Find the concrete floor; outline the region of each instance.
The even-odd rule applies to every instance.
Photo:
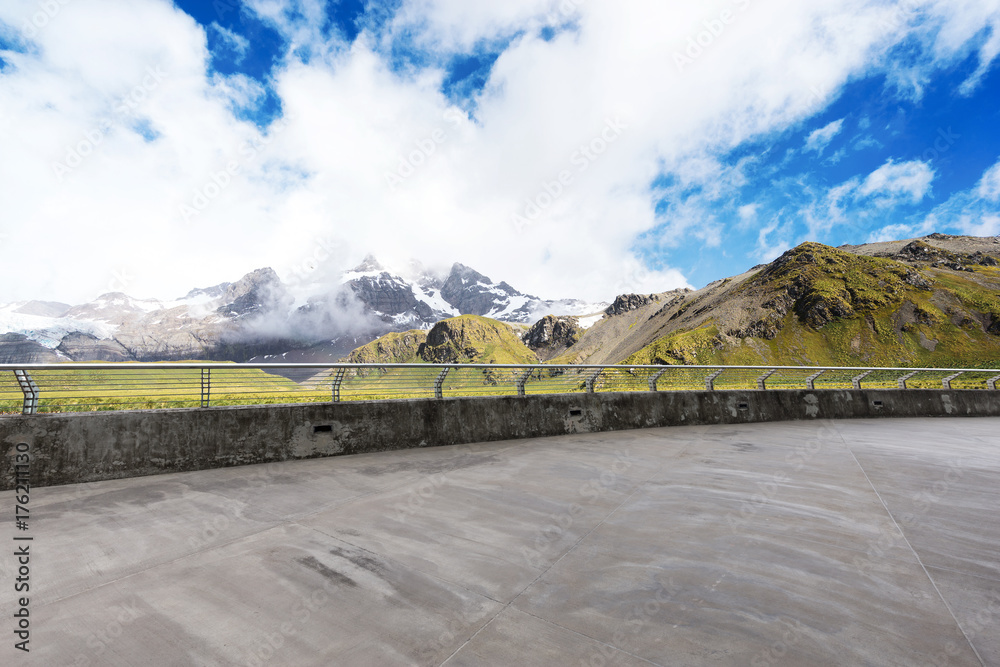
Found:
[[[1000,665],[1000,418],[797,422],[598,433],[292,462],[39,489],[31,493],[31,654],[13,650],[15,558],[5,546],[0,564],[0,663],[51,665],[927,665]],[[14,493],[3,492],[4,544],[12,543]]]

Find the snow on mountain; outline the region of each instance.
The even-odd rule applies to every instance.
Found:
[[[599,313],[582,317],[580,317],[578,321],[580,328],[584,329],[588,329],[601,320],[604,316],[604,312],[599,312]]]
[[[434,273],[412,259],[400,267],[387,267],[370,255],[353,269],[309,283],[284,284],[272,269],[258,269],[232,283],[193,289],[182,298],[171,300],[139,299],[120,292],[106,293],[88,303],[72,306],[55,302],[31,301],[0,305],[0,334],[10,333],[54,350],[83,359],[133,358],[138,359],[196,358],[218,353],[233,355],[243,340],[254,348],[251,354],[272,353],[280,340],[339,347],[354,338],[368,340],[387,332],[432,327],[437,321],[464,314],[475,314],[509,322],[532,323],[547,315],[592,315],[608,306],[570,299],[546,300],[522,293],[504,281],[497,282],[463,264],[454,264],[447,273]]]
[[[100,338],[110,338],[117,327],[106,322],[93,319],[79,319],[68,316],[60,317],[26,314],[18,311],[23,309],[26,302],[20,302],[0,306],[0,333],[20,333],[28,339],[54,350],[66,335],[73,332],[87,333]]]

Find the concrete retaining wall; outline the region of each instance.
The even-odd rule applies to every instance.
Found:
[[[60,414],[0,418],[0,490],[13,488],[15,446],[27,442],[32,451],[31,482],[36,487],[255,463],[472,442],[661,426],[839,418],[941,416],[1000,416],[1000,392],[981,390],[785,390],[777,391],[649,392],[410,400],[172,410]]]

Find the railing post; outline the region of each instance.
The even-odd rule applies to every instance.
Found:
[[[988,389],[992,390],[996,390],[996,385],[999,380],[1000,382],[1000,374],[994,377],[987,380],[987,385]]]
[[[340,402],[341,398],[341,385],[346,372],[346,368],[342,367],[337,369],[337,372],[333,380],[332,387],[332,402]]]
[[[601,374],[605,370],[602,368],[596,372],[591,375],[586,381],[586,391],[589,393],[594,393],[595,389],[594,386],[596,381]]]
[[[906,384],[909,379],[919,373],[919,371],[913,371],[907,374],[906,374],[900,378],[897,383],[899,389],[908,389],[907,384]]]
[[[24,396],[22,414],[25,415],[33,415],[37,413],[38,402],[40,391],[28,372],[23,370],[15,370],[14,372],[20,387]]]
[[[525,384],[527,380],[531,377],[533,370],[529,368],[527,371],[517,378],[516,382],[517,394],[519,396],[525,396]]]
[[[873,370],[868,370],[853,378],[852,379],[852,385],[854,389],[859,390],[861,389],[861,381],[873,372]]]
[[[768,372],[757,378],[757,390],[766,390],[766,380],[775,373],[777,372],[777,369],[772,369],[768,371]]]
[[[712,374],[706,378],[705,383],[705,391],[715,391],[714,382],[716,378],[720,376],[725,369],[720,369]]]
[[[942,388],[946,390],[951,390],[951,382],[958,377],[964,373],[964,371],[959,371],[947,377],[942,380]]]
[[[205,408],[209,407],[210,403],[211,379],[211,369],[207,368],[201,368],[201,407]]]
[[[435,391],[435,398],[439,399],[443,399],[443,383],[451,367],[446,367],[440,372],[435,381],[434,389]]]
[[[660,377],[666,373],[670,369],[664,368],[656,373],[649,379],[648,383],[649,391],[653,392],[657,391],[657,383]]]
[[[811,390],[815,390],[815,382],[822,374],[826,372],[826,368],[810,376],[806,380],[806,388],[811,391]]]

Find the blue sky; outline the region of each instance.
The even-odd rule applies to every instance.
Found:
[[[34,298],[83,301],[114,288],[141,296],[170,297],[271,265],[290,283],[319,283],[372,252],[393,264],[414,257],[437,269],[459,261],[539,296],[611,299],[618,293],[699,286],[769,260],[806,239],[834,245],[944,233],[994,235],[1000,232],[1000,0],[841,1],[737,0],[614,3],[609,0],[514,0],[504,4],[435,0],[248,0],[113,2],[13,0],[0,9],[0,198],[7,203],[0,234],[6,257],[32,257],[43,244],[34,230],[45,229],[46,260],[8,262],[0,302]],[[28,266],[39,277],[31,285],[17,278]]]

